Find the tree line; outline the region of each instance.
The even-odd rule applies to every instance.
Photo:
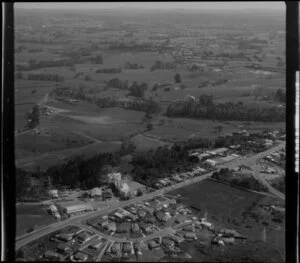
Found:
[[[56,74],[44,74],[40,73],[38,74],[28,74],[27,79],[30,80],[48,81],[52,81],[59,82],[64,81],[64,77]]]
[[[229,183],[234,186],[237,186],[257,191],[267,192],[268,188],[260,183],[258,180],[251,176],[249,177],[238,177],[238,178],[233,176],[233,172],[230,169],[226,168],[222,168],[218,171],[212,174],[212,178],[216,179],[220,181]]]
[[[174,102],[169,105],[166,112],[167,116],[172,117],[182,117],[205,118],[217,120],[227,120],[250,121],[259,121],[278,122],[285,121],[285,110],[281,108],[276,107],[264,108],[249,108],[244,106],[242,102],[234,103],[230,102],[215,104],[212,96],[205,95],[201,95],[198,100],[191,100],[178,102]]]
[[[96,73],[121,73],[122,71],[122,69],[120,68],[109,68],[105,69],[99,69],[94,72]]]
[[[50,93],[51,96],[55,96],[66,97],[74,99],[84,100],[89,102],[94,103],[101,108],[114,107],[118,107],[135,110],[142,111],[150,113],[155,113],[161,111],[161,108],[158,102],[154,101],[152,98],[146,99],[142,97],[146,86],[142,84],[133,83],[130,89],[129,95],[135,96],[132,98],[127,98],[103,97],[98,98],[93,95],[88,94],[82,86],[78,88],[60,87],[53,89]],[[113,79],[107,83],[108,86],[122,89],[129,86],[127,82],[123,82],[118,79]]]

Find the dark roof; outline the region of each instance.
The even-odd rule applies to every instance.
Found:
[[[126,243],[124,244],[123,245],[123,251],[126,252],[131,252],[131,247],[130,243]]]
[[[85,260],[89,257],[87,255],[81,252],[79,252],[74,255],[75,257],[76,258],[80,260]]]

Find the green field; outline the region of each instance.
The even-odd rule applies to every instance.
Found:
[[[47,207],[37,204],[39,205],[26,205],[27,204],[20,206],[20,205],[16,207],[17,224],[16,229],[16,236],[20,236],[27,233],[25,232],[30,228],[39,226],[46,225],[56,222],[53,216],[49,215],[47,211],[46,212]]]

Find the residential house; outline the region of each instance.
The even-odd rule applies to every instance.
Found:
[[[159,247],[160,245],[153,240],[150,240],[148,244],[149,249],[153,250],[154,249]]]
[[[93,242],[88,246],[92,249],[96,249],[96,250],[100,248],[103,244],[103,242],[98,240],[97,240]]]
[[[227,148],[218,148],[220,149],[216,149],[215,151],[218,155],[225,156],[229,149]]]
[[[102,196],[102,188],[97,187],[90,190],[90,196],[93,197],[98,197]]]
[[[88,257],[88,255],[81,252],[77,252],[74,256],[74,258],[78,261],[84,262],[87,261]]]
[[[58,190],[57,189],[53,189],[48,192],[52,199],[53,198],[58,198]]]
[[[175,244],[173,240],[167,238],[163,238],[162,240],[162,244],[167,248],[171,248],[174,247],[174,243]]]
[[[131,229],[132,233],[139,233],[140,232],[140,228],[138,224],[137,223],[133,223],[135,224],[132,224],[132,228]]]
[[[233,244],[235,242],[235,238],[233,237],[223,237],[222,240],[225,244]]]
[[[66,242],[70,241],[73,237],[73,235],[71,234],[57,234],[56,237],[57,239],[62,241]]]
[[[125,242],[127,243],[124,243],[122,248],[123,252],[123,253],[127,254],[131,253],[132,248],[130,243],[129,242]]]
[[[45,259],[50,260],[59,261],[63,261],[63,259],[64,257],[60,254],[53,251],[46,251],[43,256]]]
[[[177,243],[181,243],[183,240],[184,242],[184,238],[180,236],[176,235],[170,235],[169,238],[175,242]]]
[[[187,239],[196,239],[196,234],[193,232],[188,232],[190,233],[187,233],[183,236]]]
[[[217,161],[211,159],[207,159],[205,162],[207,165],[208,163],[208,165],[213,167],[217,165]]]
[[[108,223],[104,225],[104,228],[108,230],[109,231],[115,232],[117,228],[115,223],[113,222],[108,222]]]
[[[57,251],[60,252],[67,252],[71,251],[71,249],[67,243],[59,243],[57,246]]]

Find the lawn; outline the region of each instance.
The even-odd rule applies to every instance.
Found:
[[[38,226],[47,225],[56,222],[55,218],[53,216],[49,215],[47,211],[46,210],[47,206],[37,205],[26,205],[20,205],[16,207],[16,223],[17,221],[16,229],[16,235],[19,236],[25,234],[26,234],[26,232],[29,228]]]

